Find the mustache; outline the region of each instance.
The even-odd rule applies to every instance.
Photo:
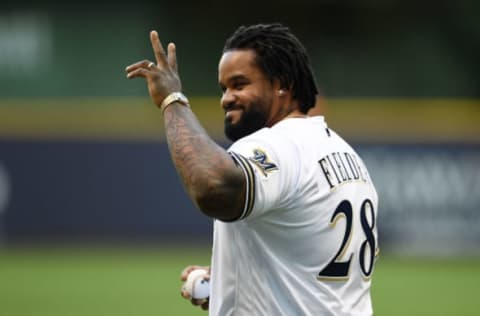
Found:
[[[241,104],[234,103],[230,103],[226,105],[223,108],[225,112],[233,110],[244,109],[245,107]]]

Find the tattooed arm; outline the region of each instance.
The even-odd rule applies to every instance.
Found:
[[[172,159],[179,175],[189,195],[205,215],[224,220],[232,220],[240,217],[244,207],[246,186],[244,174],[225,150],[213,141],[202,127],[189,107],[174,102],[164,110],[164,117],[166,136]],[[168,46],[168,56],[166,56],[156,32],[152,30],[150,37],[157,62],[157,65],[145,59],[126,68],[128,78],[142,77],[146,79],[150,96],[153,102],[160,107],[163,101],[170,93],[182,91],[177,69],[175,46],[171,42]]]
[[[230,220],[240,217],[245,201],[245,179],[242,170],[236,166],[229,154],[209,137],[189,108],[179,105],[174,105],[167,108],[165,112],[165,123],[166,135],[172,159],[188,193],[206,215],[224,220]]]

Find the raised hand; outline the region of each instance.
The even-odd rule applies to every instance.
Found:
[[[166,55],[156,31],[150,31],[150,38],[155,57],[157,62],[156,64],[148,60],[143,60],[126,67],[127,77],[129,79],[138,77],[142,77],[146,79],[150,96],[153,102],[159,107],[164,99],[172,92],[181,92],[181,82],[178,73],[176,54],[176,48],[174,43],[169,43],[167,48],[168,52],[168,55]]]

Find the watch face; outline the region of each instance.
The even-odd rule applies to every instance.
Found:
[[[175,102],[181,103],[181,104],[185,106],[190,107],[189,102],[185,95],[182,94],[184,93],[178,92],[174,92],[170,94],[165,98],[160,107],[162,109],[162,113],[164,111],[166,107]]]
[[[185,104],[188,104],[189,102],[185,95],[184,95],[181,93],[177,93],[176,96],[176,101],[178,101]]]

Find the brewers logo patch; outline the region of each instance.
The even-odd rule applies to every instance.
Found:
[[[278,169],[277,165],[268,158],[267,154],[263,150],[259,149],[255,149],[253,150],[254,156],[247,159],[260,169],[265,176],[269,173]]]

